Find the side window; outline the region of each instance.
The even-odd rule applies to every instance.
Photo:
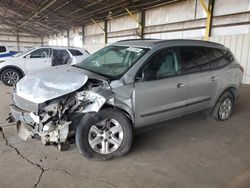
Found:
[[[163,50],[152,56],[144,67],[139,74],[140,77],[144,80],[155,80],[163,78],[177,75],[181,73],[181,69],[180,65],[178,61],[176,50],[172,49],[165,49],[167,50]]]
[[[6,52],[7,50],[5,46],[0,46],[0,53]]]
[[[50,56],[50,49],[48,48],[40,48],[42,49],[38,49],[30,53],[29,57],[32,58],[49,58]]]
[[[209,61],[205,52],[205,49],[202,47],[193,47],[187,46],[189,47],[183,47],[181,48],[182,58],[183,67],[187,74],[188,73],[193,73],[197,72],[210,70],[210,66]]]
[[[74,56],[82,56],[83,54],[83,53],[77,50],[73,49],[69,49],[70,53]]]
[[[69,53],[65,50],[63,50],[53,49],[53,55],[52,62],[52,66],[62,65],[65,64],[69,64],[70,58],[70,57]]]
[[[225,66],[232,62],[234,60],[233,56],[229,51],[220,49],[212,48],[208,48],[207,51],[209,59],[210,59],[211,69],[217,69]]]
[[[234,61],[234,58],[230,51],[226,50],[222,50],[224,60],[228,63],[230,63]]]

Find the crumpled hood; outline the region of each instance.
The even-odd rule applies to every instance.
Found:
[[[85,71],[79,68],[77,68],[67,65],[61,65],[63,66],[58,66],[42,70],[37,74],[31,74],[26,76],[19,81],[16,85],[16,94],[21,97],[25,99],[34,103],[42,103],[55,98],[59,97],[77,90],[83,86],[87,82],[88,78]]]

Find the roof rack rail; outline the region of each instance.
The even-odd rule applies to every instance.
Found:
[[[191,41],[198,42],[209,43],[221,46],[225,46],[222,44],[211,41],[207,41],[198,39],[169,39],[167,40],[161,40],[156,42],[158,45],[158,43],[162,43],[170,41]]]
[[[150,40],[148,41],[153,40],[163,40],[161,39],[147,38],[143,39],[128,39],[117,41],[118,42],[134,41],[138,41],[143,40],[141,41],[146,40]]]

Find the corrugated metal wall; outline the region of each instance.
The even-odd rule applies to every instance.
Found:
[[[205,34],[206,20],[206,13],[198,0],[189,0],[185,1],[179,1],[159,7],[152,8],[145,11],[145,25],[144,34],[145,38],[172,39],[179,38],[186,38],[203,39]],[[250,0],[216,0],[215,2],[213,19],[212,36],[210,40],[223,44],[230,48],[238,60],[243,66],[245,68],[244,83],[250,83],[250,61],[249,53],[250,43],[249,39],[250,31]],[[104,31],[94,24],[95,23],[84,26],[84,31],[82,32],[81,28],[70,30],[70,46],[80,46],[85,48],[92,53],[104,46]],[[114,18],[108,21],[107,25],[108,35],[108,44],[121,40],[126,39],[134,39],[139,38],[139,26],[134,19],[127,15]],[[58,39],[66,36],[64,35],[53,35],[43,41],[51,40],[54,45],[58,45],[57,40],[64,40],[66,39]],[[141,14],[139,13],[134,13],[135,17],[140,21]],[[104,22],[98,22],[103,28],[104,26]],[[205,0],[207,5],[208,0]]]
[[[223,44],[224,45],[230,49],[232,51],[236,58],[239,62],[244,68],[245,69],[244,73],[243,82],[244,83],[250,84],[250,36],[249,34],[247,35],[236,35],[220,36],[210,37],[210,39],[208,40]]]
[[[42,45],[42,39],[41,37],[31,36],[29,34],[25,34],[21,33],[18,37],[15,35],[7,33],[0,33],[0,45],[4,45],[8,47],[10,49],[8,50],[19,51],[24,51],[33,47],[40,46]]]

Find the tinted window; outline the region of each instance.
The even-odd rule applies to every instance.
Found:
[[[82,56],[83,54],[83,53],[77,50],[73,49],[69,49],[70,53],[74,56]]]
[[[234,59],[232,55],[229,51],[220,49],[212,48],[207,48],[206,51],[208,57],[210,61],[211,67],[213,69],[215,69],[223,67],[227,65],[233,61]]]
[[[42,49],[38,49],[30,53],[30,58],[49,58],[50,56],[50,49],[48,48],[40,48]]]
[[[230,54],[232,53],[226,50],[222,50],[224,60],[228,63],[230,63],[234,61],[234,58],[232,54]]]
[[[5,46],[0,46],[0,53],[5,52],[7,51]]]
[[[210,70],[210,66],[209,61],[205,52],[205,49],[201,47],[192,47],[188,46],[190,47],[182,47],[181,49],[183,66],[184,70],[188,73],[192,73],[201,71],[205,71]]]
[[[145,66],[141,71],[138,76],[142,77],[145,80],[153,80],[160,79],[165,77],[174,76],[178,74],[180,74],[180,64],[179,64],[176,51],[174,50],[166,49],[168,50],[163,50],[151,57]]]
[[[64,64],[68,64],[70,59],[70,57],[69,53],[65,50],[61,50],[53,49],[53,55],[52,62],[52,66],[62,65]]]

